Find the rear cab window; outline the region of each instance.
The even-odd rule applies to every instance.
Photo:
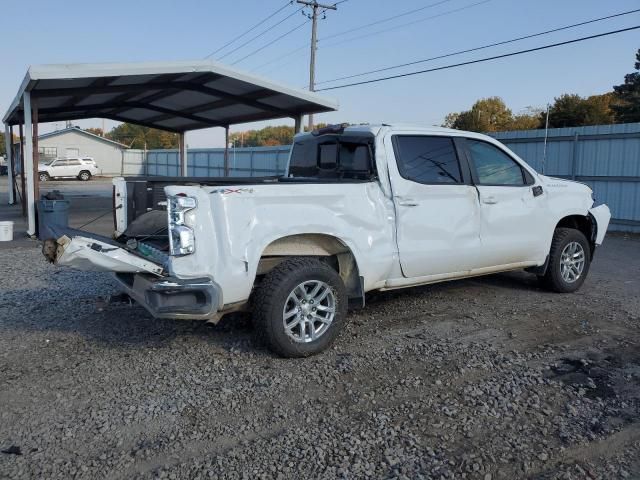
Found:
[[[313,178],[355,180],[372,180],[375,176],[374,149],[374,135],[349,135],[337,134],[334,135],[305,136],[294,142],[289,165],[289,177],[300,178]]]

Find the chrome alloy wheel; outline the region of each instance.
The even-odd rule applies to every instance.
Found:
[[[295,287],[286,300],[283,311],[283,322],[286,334],[296,343],[308,343],[317,340],[328,330],[335,316],[336,306],[336,300],[333,290],[327,283],[316,280],[310,280],[302,283]]]
[[[582,274],[585,264],[585,251],[580,243],[574,241],[566,245],[561,254],[560,270],[563,280],[568,283],[573,283],[579,279]]]

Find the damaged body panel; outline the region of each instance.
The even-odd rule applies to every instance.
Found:
[[[55,240],[55,247],[51,244],[52,240],[47,240],[42,251],[55,253],[45,253],[48,259],[57,265],[64,266],[70,266],[80,270],[131,273],[149,273],[159,276],[163,274],[164,270],[162,266],[133,254],[120,246],[116,246],[111,242],[107,243],[92,237],[87,232],[86,236],[76,235],[71,238],[65,235]]]

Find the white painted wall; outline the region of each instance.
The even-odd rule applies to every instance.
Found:
[[[122,173],[123,147],[74,131],[68,131],[55,136],[39,139],[39,147],[53,147],[57,148],[57,157],[71,156],[73,153],[66,154],[67,149],[77,149],[80,156],[86,156],[93,157],[100,171],[100,175],[111,176],[116,176]]]

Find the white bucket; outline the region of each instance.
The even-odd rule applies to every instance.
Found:
[[[13,241],[13,231],[14,221],[0,221],[0,241]]]

